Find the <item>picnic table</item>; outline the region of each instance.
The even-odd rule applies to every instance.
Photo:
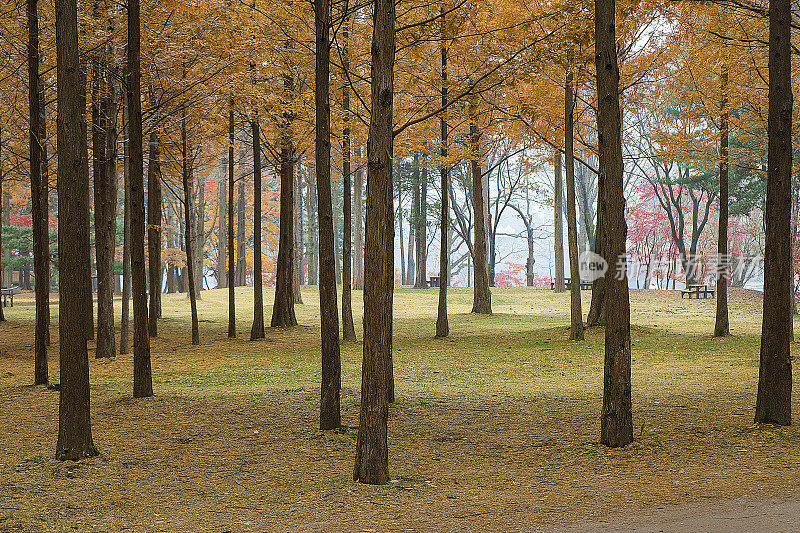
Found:
[[[708,297],[714,298],[715,294],[715,290],[710,288],[704,284],[692,284],[681,290],[681,294],[682,300],[685,295],[688,295],[690,300],[694,296],[695,299],[699,299],[701,294],[705,300]]]
[[[580,283],[580,290],[591,290],[593,285],[591,281],[581,280]],[[571,278],[564,278],[564,285],[566,290],[571,290]],[[555,286],[555,282],[551,280],[550,286],[551,284],[551,290],[554,290]]]
[[[440,286],[440,276],[432,276],[434,275],[430,276],[429,285],[431,288]]]
[[[2,307],[13,307],[14,303],[13,304],[14,294],[20,293],[20,288],[16,285],[6,288],[0,288],[0,294],[2,297]]]

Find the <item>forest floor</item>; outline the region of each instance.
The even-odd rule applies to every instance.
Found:
[[[204,291],[199,306],[202,347],[190,346],[189,305],[185,295],[164,295],[164,312],[152,350],[155,398],[131,398],[131,355],[96,362],[90,347],[93,437],[101,456],[75,463],[54,461],[59,393],[33,386],[33,307],[30,295],[21,295],[0,328],[0,531],[419,531],[534,531],[573,527],[585,530],[646,515],[669,504],[691,509],[736,505],[735,501],[786,501],[796,497],[800,486],[800,427],[754,426],[753,413],[757,384],[761,294],[737,289],[730,294],[731,338],[712,339],[715,300],[682,300],[677,292],[631,291],[635,443],[623,449],[610,450],[598,444],[603,370],[603,330],[591,329],[582,343],[568,341],[569,295],[538,289],[494,289],[492,317],[471,315],[471,289],[453,289],[449,298],[451,338],[434,340],[437,290],[396,289],[394,360],[398,402],[390,408],[389,447],[391,482],[383,487],[364,486],[352,481],[360,382],[361,343],[342,344],[342,420],[347,427],[339,433],[317,430],[319,371],[319,309],[317,291],[304,288],[304,305],[296,306],[300,327],[267,331],[267,340],[249,342],[252,288],[237,289],[238,339],[227,339],[227,291]],[[57,305],[54,296],[50,380],[58,382]],[[357,333],[360,340],[361,292],[353,293]],[[266,289],[265,315],[269,320],[273,290]],[[591,293],[584,292],[584,313]]]

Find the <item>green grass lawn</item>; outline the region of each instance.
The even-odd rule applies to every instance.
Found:
[[[493,289],[493,316],[470,315],[472,289],[455,288],[450,291],[450,339],[434,339],[438,290],[395,290],[394,358],[397,400],[390,413],[390,464],[392,483],[384,487],[365,487],[351,481],[360,384],[361,343],[342,343],[343,433],[322,433],[317,428],[319,378],[319,300],[315,288],[303,288],[304,304],[297,306],[298,328],[267,330],[267,340],[251,342],[252,288],[236,288],[239,339],[227,339],[227,290],[204,291],[198,304],[202,346],[190,345],[189,303],[184,294],[163,295],[163,317],[152,345],[155,399],[131,399],[131,355],[91,364],[93,433],[102,457],[75,464],[53,461],[57,422],[57,392],[32,387],[33,304],[24,294],[0,327],[0,415],[6,429],[0,443],[0,530],[120,530],[123,526],[142,531],[387,530],[517,529],[538,524],[546,527],[656,504],[724,500],[744,495],[777,496],[792,494],[800,479],[800,435],[795,428],[757,427],[752,422],[757,382],[761,294],[736,289],[730,296],[731,338],[712,339],[715,300],[681,300],[678,293],[634,290],[631,294],[635,444],[621,450],[608,450],[598,444],[603,360],[603,329],[588,330],[585,342],[568,341],[569,295],[538,289]],[[57,382],[57,306],[54,302],[50,375]],[[361,292],[353,293],[357,337],[361,339]],[[265,290],[265,316],[270,319],[272,288]],[[583,293],[584,314],[588,310],[590,293]]]

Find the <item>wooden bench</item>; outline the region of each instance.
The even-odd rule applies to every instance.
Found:
[[[580,282],[580,290],[591,290],[593,286],[593,282],[582,280]],[[564,285],[566,290],[571,290],[571,278],[564,278]],[[551,284],[551,290],[554,290],[555,286],[555,282],[551,280],[550,286]]]
[[[433,288],[434,287],[439,287],[440,285],[440,276],[431,276],[429,282],[429,287]]]
[[[681,291],[681,297],[688,295],[690,300],[694,296],[695,299],[699,299],[701,294],[705,300],[707,297],[715,298],[715,290],[707,287],[709,286],[702,284],[693,284],[682,290]]]
[[[13,286],[8,288],[0,288],[0,294],[2,297],[2,307],[14,307],[14,295],[20,292],[19,286]]]

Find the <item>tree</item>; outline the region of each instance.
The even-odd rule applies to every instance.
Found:
[[[100,58],[96,53],[92,60],[92,154],[93,160],[95,248],[97,280],[97,313],[96,358],[114,357],[116,353],[114,322],[113,291],[114,264],[116,247],[117,182],[116,169],[116,121],[117,117],[116,88],[110,73],[100,71],[108,68],[106,57]],[[99,9],[99,5],[95,2],[95,9]]]
[[[368,484],[385,484],[389,481],[387,431],[392,342],[393,291],[394,287],[394,239],[392,166],[393,148],[393,112],[395,45],[395,2],[391,0],[376,0],[373,13],[373,30],[371,50],[371,118],[369,127],[367,157],[368,161],[365,264],[370,266],[364,273],[364,300],[365,304],[361,399],[353,480]]]
[[[581,283],[579,266],[576,212],[576,205],[573,138],[574,132],[574,118],[575,98],[573,88],[573,73],[568,71],[565,85],[565,166],[566,174],[568,243],[571,283],[570,289],[571,295],[571,317],[570,340],[583,340],[584,336],[581,303]]]
[[[792,369],[790,348],[791,338],[791,299],[788,287],[792,285],[790,220],[791,216],[792,138],[792,123],[793,97],[791,83],[791,3],[787,0],[770,0],[769,5],[769,53],[768,164],[766,208],[766,237],[764,269],[764,299],[758,388],[755,417],[755,423],[791,424]]]
[[[470,118],[469,130],[471,149],[471,157],[470,161],[472,182],[472,196],[473,210],[475,215],[473,252],[474,270],[473,313],[486,314],[492,314],[491,301],[491,292],[489,288],[488,252],[487,243],[488,192],[484,188],[484,175],[482,171],[480,162],[481,154],[481,132],[478,124],[477,107],[477,93],[470,97],[468,105]]]
[[[319,224],[320,281],[319,285],[322,353],[322,375],[320,413],[320,430],[335,429],[341,426],[340,410],[341,371],[334,240],[330,168],[330,33],[330,6],[327,0],[314,0],[316,39],[315,101],[316,107],[316,121],[315,154]]]
[[[82,113],[79,84],[80,80],[78,53],[77,7],[76,0],[56,0],[57,91],[58,123],[57,136],[58,170],[59,246],[59,276],[61,290],[66,294],[81,294],[84,278],[90,275],[85,268],[79,243],[85,228],[83,221],[83,198],[88,195],[88,180],[82,175],[81,166],[80,141]],[[90,393],[88,355],[85,332],[84,303],[80,298],[59,298],[60,399],[59,404],[59,428],[55,456],[57,460],[75,460],[99,454],[92,441],[90,412]],[[137,0],[131,0],[131,4],[138,6]]]
[[[352,246],[351,239],[352,231],[351,208],[351,157],[350,102],[349,85],[345,82],[342,87],[343,126],[342,143],[343,210],[342,287],[342,317],[343,341],[356,341],[353,321],[351,288],[352,267],[351,258]],[[346,73],[350,69],[349,60],[349,14],[345,13],[345,21],[342,29],[343,43],[342,55],[343,59],[343,69]]]
[[[228,218],[227,244],[228,268],[227,280],[228,284],[228,338],[236,338],[235,313],[235,251],[234,240],[235,236],[234,229],[234,149],[235,142],[234,133],[234,99],[230,96],[229,105],[228,128],[228,206],[227,210]]]
[[[447,287],[449,283],[449,243],[448,239],[449,215],[448,199],[449,181],[447,164],[446,160],[447,156],[448,127],[445,112],[440,115],[441,142],[440,153],[442,160],[440,164],[440,179],[441,183],[440,192],[441,199],[440,230],[440,238],[439,295],[436,328],[436,337],[447,337],[449,333],[449,324],[447,314]],[[441,43],[441,104],[443,111],[447,106],[448,91],[447,78],[447,62],[446,21],[444,7],[442,7],[440,13],[441,21],[440,25],[441,31],[440,39]]]
[[[288,108],[282,115],[281,133],[280,166],[281,189],[280,196],[280,229],[278,255],[276,274],[275,297],[271,322],[271,327],[289,327],[297,325],[294,307],[293,281],[294,231],[294,176],[295,170],[294,166],[295,150],[292,138],[292,130],[293,113]],[[289,107],[294,91],[294,80],[287,64],[283,76],[283,88],[284,106]]]
[[[260,146],[260,130],[257,114],[251,122],[253,152],[254,192],[254,224],[253,231],[254,253],[254,317],[251,329],[251,340],[261,339],[265,338],[263,308],[263,291],[262,287],[263,273],[262,265],[263,245],[261,235],[262,215],[261,211],[262,201],[261,163]],[[293,190],[293,183],[288,186]],[[279,264],[278,273],[281,270]],[[276,295],[276,306],[277,304],[277,293]]]
[[[41,84],[39,72],[39,28],[37,7],[38,0],[27,0],[28,41],[27,45],[28,61],[28,95],[30,119],[29,124],[29,154],[31,189],[33,236],[34,275],[36,279],[35,292],[35,300],[34,385],[48,384],[47,349],[49,334],[49,288],[48,211],[48,200],[47,183],[43,181],[42,161],[44,139],[41,135],[45,118],[42,113],[40,98]]]
[[[563,189],[561,157],[561,152],[557,149],[554,156],[555,175],[554,180],[554,243],[555,273],[554,286],[555,292],[565,292],[564,273],[563,232]]]
[[[134,325],[134,350],[133,397],[148,397],[153,395],[151,370],[145,261],[144,244],[145,225],[144,220],[145,207],[143,183],[142,119],[141,96],[140,51],[140,0],[128,0],[128,36],[126,86],[129,109],[128,136],[130,157],[129,164],[131,230],[131,260]]]
[[[624,262],[626,247],[625,200],[623,194],[623,164],[621,146],[621,117],[619,99],[619,71],[617,57],[615,21],[615,0],[595,0],[595,59],[597,78],[597,126],[599,157],[602,186],[601,193],[601,215],[603,219],[603,257],[609,264],[609,274],[605,278],[605,358],[603,404],[601,418],[601,443],[610,447],[625,446],[633,441],[633,431],[631,393],[631,366],[630,313],[626,266]]]
[[[149,158],[147,178],[148,184],[147,209],[147,229],[149,273],[149,334],[152,338],[157,336],[158,324],[157,320],[161,315],[162,262],[161,257],[162,215],[162,202],[160,156],[160,147],[161,143],[156,125],[152,125],[149,137]]]
[[[728,71],[723,65],[721,75],[720,123],[719,140],[719,153],[720,157],[719,170],[719,210],[718,249],[718,262],[722,262],[718,269],[716,288],[717,303],[714,336],[719,337],[730,335],[729,325],[727,292],[729,276],[727,271],[728,265],[728,243],[729,193],[728,189],[729,159],[729,133],[728,88]]]
[[[199,332],[199,324],[197,310],[197,293],[195,277],[195,264],[193,252],[192,225],[191,217],[192,209],[192,197],[191,190],[193,186],[193,164],[190,160],[190,150],[187,137],[187,115],[185,106],[182,111],[181,122],[182,185],[184,199],[183,203],[184,209],[184,244],[186,255],[186,262],[185,266],[188,284],[187,291],[190,300],[191,318],[191,329],[192,345],[200,345]],[[256,227],[259,221],[256,220]]]

